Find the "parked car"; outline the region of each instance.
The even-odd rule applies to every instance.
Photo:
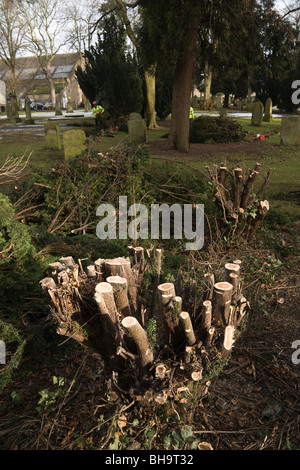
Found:
[[[52,103],[47,100],[46,100],[44,105],[44,109],[52,109]]]
[[[35,103],[33,100],[30,104],[31,109],[44,109],[44,105],[43,104],[39,102]]]

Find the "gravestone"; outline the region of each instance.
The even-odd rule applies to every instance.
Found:
[[[138,113],[131,113],[127,124],[128,126],[129,140],[132,141],[139,143],[144,143],[146,140],[146,125],[144,119],[142,119],[140,114]]]
[[[246,110],[248,111],[252,111],[252,97],[251,88],[248,89],[248,90],[246,102]]]
[[[8,122],[11,122],[12,120],[12,111],[11,98],[9,94],[6,99],[6,113]]]
[[[26,114],[25,121],[24,121],[26,125],[30,125],[34,124],[34,121],[31,116],[31,112],[30,101],[28,97],[29,96],[26,96],[25,101],[25,112]]]
[[[195,95],[194,95],[191,101],[191,106],[194,108],[198,106],[198,97]]]
[[[296,116],[290,116],[286,117],[282,117],[280,134],[281,138],[280,140],[280,144],[286,146],[300,146],[300,117]]]
[[[73,106],[71,101],[69,100],[68,99],[67,106],[67,113],[73,113]]]
[[[264,122],[271,122],[273,120],[272,113],[272,107],[273,109],[272,100],[269,98],[268,98],[265,105],[265,111],[263,119]]]
[[[61,150],[62,146],[61,145],[61,141],[59,125],[56,123],[50,122],[44,123],[45,139],[47,148],[52,149],[57,149]]]
[[[220,92],[215,95],[216,99],[216,107],[219,111],[223,106],[223,100],[224,94],[221,92]]]
[[[221,117],[225,117],[228,116],[228,113],[226,108],[221,108],[219,112],[219,116]]]
[[[252,112],[252,116],[251,125],[256,126],[261,126],[263,117],[264,107],[261,101],[256,101],[253,105]]]
[[[84,131],[76,129],[72,129],[64,132],[63,137],[63,143],[65,159],[67,159],[70,157],[74,157],[79,155],[86,150],[85,142],[86,140],[86,135]]]
[[[13,123],[19,123],[22,121],[21,120],[18,113],[18,104],[17,97],[15,94],[11,93],[8,96],[8,101],[10,102],[8,114],[8,120]]]
[[[55,109],[55,115],[61,115],[63,114],[61,110],[61,106],[60,101],[59,99],[56,100]]]

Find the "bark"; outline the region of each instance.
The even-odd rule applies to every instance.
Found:
[[[215,284],[214,289],[212,302],[213,304],[213,318],[215,325],[220,326],[227,326],[228,324],[230,310],[233,287],[231,283],[225,282],[220,282]]]
[[[122,317],[129,316],[131,315],[131,313],[128,296],[128,288],[126,279],[119,276],[111,276],[107,277],[106,281],[112,286],[115,299],[116,306],[119,313]]]
[[[144,71],[146,90],[146,96],[147,100],[146,105],[146,124],[148,128],[153,129],[158,127],[156,120],[155,103],[155,92],[156,94],[155,87],[156,83],[155,76],[155,66],[149,69]]]
[[[153,354],[150,347],[146,333],[135,317],[127,317],[122,320],[122,326],[127,330],[134,341],[137,347],[142,368],[148,366],[153,360]]]
[[[51,64],[47,64],[46,73],[46,79],[49,85],[50,89],[50,93],[52,105],[55,106],[56,100],[56,95],[54,82],[52,77],[50,68]]]
[[[180,320],[182,324],[186,340],[188,346],[193,346],[196,342],[196,338],[190,316],[188,312],[181,312],[180,316]]]
[[[169,137],[169,147],[172,149],[176,149],[180,152],[187,153],[189,149],[189,121],[190,101],[193,79],[196,65],[195,52],[198,31],[196,22],[191,21],[190,29],[188,31],[182,45],[180,57],[175,68],[175,74],[173,84],[171,127]]]
[[[209,109],[210,97],[211,93],[212,73],[212,68],[208,63],[208,61],[205,62],[204,75],[204,108],[205,110]]]
[[[128,288],[128,293],[131,304],[131,307],[135,313],[137,309],[138,297],[137,286],[133,274],[131,267],[130,260],[123,258],[116,258],[112,260],[107,260],[105,263],[105,270],[107,276],[118,276],[127,278]]]

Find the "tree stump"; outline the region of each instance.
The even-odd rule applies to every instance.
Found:
[[[228,227],[229,234],[233,234],[244,235],[250,241],[253,239],[260,224],[263,219],[269,211],[269,204],[267,200],[261,201],[259,198],[267,185],[271,177],[272,170],[269,169],[260,187],[254,190],[254,185],[258,178],[260,172],[261,164],[257,163],[254,169],[249,171],[248,176],[242,168],[238,167],[230,171],[225,165],[221,165],[219,169],[217,165],[213,171],[210,167],[206,167],[214,190],[214,201],[221,213],[220,221]]]
[[[210,383],[210,374],[215,362],[226,361],[240,332],[240,327],[249,309],[249,304],[241,292],[239,278],[242,267],[239,259],[225,264],[223,279],[216,279],[216,274],[208,273],[203,278],[203,289],[195,292],[195,283],[187,284],[183,287],[185,301],[176,291],[175,283],[165,282],[157,285],[158,277],[152,278],[152,286],[155,292],[149,292],[149,266],[155,266],[152,257],[157,257],[157,251],[134,250],[130,247],[132,258],[118,258],[111,260],[98,259],[84,270],[79,259],[77,264],[68,256],[49,266],[49,275],[40,283],[50,307],[51,314],[57,325],[57,332],[91,348],[100,354],[105,366],[105,372],[114,378],[115,391],[119,396],[126,394],[148,404],[159,405],[165,403],[168,398],[181,401],[180,391],[191,388],[197,383],[197,389],[201,397],[207,393]],[[136,300],[144,295],[146,299],[141,304]],[[143,313],[138,310],[142,304],[146,308]],[[146,280],[145,285],[137,283],[142,279]],[[161,266],[161,252],[159,252],[159,263]]]

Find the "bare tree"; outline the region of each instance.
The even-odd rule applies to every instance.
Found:
[[[16,67],[16,59],[19,52],[25,47],[24,36],[26,28],[26,24],[22,20],[20,14],[19,3],[11,0],[0,0],[0,57],[3,61],[9,70],[10,74],[8,82],[10,91],[15,94],[16,92],[16,79],[15,75]]]
[[[55,56],[60,50],[65,43],[65,36],[64,31],[66,24],[66,18],[62,14],[64,3],[62,0],[38,0],[33,2],[25,1],[21,3],[22,16],[27,26],[27,30],[25,35],[25,39],[27,43],[27,50],[35,55],[38,60],[41,69],[45,76],[50,88],[51,100],[55,104],[55,88],[51,68],[52,62]]]
[[[74,0],[69,0],[71,1],[65,2],[64,15],[67,21],[67,43],[72,49],[78,52],[83,53],[85,49],[89,50],[92,43],[95,30],[94,25],[97,20],[102,2],[102,0],[87,0],[84,4],[77,2]]]

